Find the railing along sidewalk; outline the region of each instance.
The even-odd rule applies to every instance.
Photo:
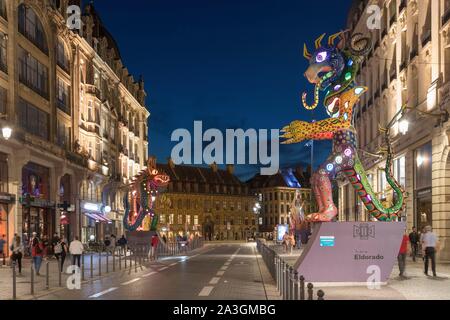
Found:
[[[314,287],[312,283],[308,283],[305,288],[305,278],[301,275],[290,265],[272,248],[268,247],[261,239],[257,239],[257,248],[273,279],[275,280],[277,289],[284,300],[314,300]],[[324,300],[325,291],[319,290],[317,292],[317,300]]]

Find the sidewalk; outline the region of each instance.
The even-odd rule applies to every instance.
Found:
[[[65,273],[67,269],[72,263],[72,256],[67,255],[64,265],[64,273],[61,274],[61,288],[59,284],[58,264],[55,258],[43,260],[40,270],[40,276],[34,276],[34,290],[35,296],[50,291],[46,289],[46,264],[48,261],[49,267],[49,289],[52,290],[66,287],[67,278],[71,275]],[[102,253],[101,255],[97,253],[93,254],[89,253],[84,255],[84,280],[98,279],[100,274],[103,276],[113,272],[113,258],[111,254]],[[16,289],[17,299],[30,299],[34,297],[31,294],[31,258],[26,258],[22,260],[22,275],[18,276],[18,267],[16,267],[17,276]],[[8,266],[0,267],[0,300],[10,300],[13,296],[13,285],[12,268]],[[132,269],[135,270],[135,256],[131,256],[128,251],[127,259],[122,255],[120,259],[121,270],[125,271],[125,259],[127,264],[127,270],[130,270],[130,262],[132,262]],[[119,271],[119,257],[117,254],[114,258],[115,271]],[[93,278],[91,278],[91,255],[92,257],[92,274]],[[137,256],[138,271],[140,262]],[[141,257],[142,263],[144,257]]]
[[[415,263],[409,256],[406,263],[406,279],[399,278],[399,272],[398,265],[395,264],[387,284],[378,289],[370,289],[365,286],[338,286],[317,287],[317,289],[322,289],[325,293],[325,300],[450,300],[450,263],[446,262],[437,263],[437,277],[435,278],[424,275],[422,258],[417,258]],[[284,253],[282,247],[273,247],[288,264],[294,265],[303,250],[293,250],[292,254]],[[431,261],[430,266],[429,274],[432,274],[431,269]],[[329,271],[332,272],[332,267]]]

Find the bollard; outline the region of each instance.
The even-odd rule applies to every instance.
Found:
[[[302,274],[300,277],[300,300],[305,300],[305,279]]]
[[[90,277],[93,278],[93,254],[91,254],[90,257]]]
[[[119,270],[121,270],[121,251],[119,251]]]
[[[114,253],[115,249],[113,252],[113,272],[115,272],[115,251]]]
[[[284,273],[285,281],[284,291],[285,293],[284,297],[284,300],[289,300],[289,266],[286,262]]]
[[[316,300],[324,300],[324,295],[325,295],[324,291],[320,290],[319,289],[317,293],[318,299]]]
[[[291,265],[289,268],[288,278],[289,277],[288,297],[288,300],[293,300],[293,288],[294,282],[293,273],[293,269]]]
[[[48,291],[49,287],[49,263],[47,260],[46,265],[46,288]]]
[[[60,260],[58,264],[58,284],[60,288],[62,285],[62,270],[61,272],[62,267],[63,263],[62,265],[62,260]]]
[[[299,298],[299,282],[298,273],[297,269],[294,273],[293,290],[293,300],[298,300]]]
[[[279,286],[279,260],[277,255],[275,259],[275,260],[276,282],[277,291],[279,291],[280,287]]]
[[[81,260],[81,280],[84,281],[85,279],[85,274],[84,276],[85,270],[85,258],[84,260],[85,256],[83,252],[82,254],[81,257],[82,262]]]
[[[16,295],[16,275],[17,277],[16,272],[16,261],[14,261],[12,262],[13,274],[13,295],[12,299],[15,300],[16,300],[17,296]]]
[[[283,296],[283,284],[284,280],[282,279],[284,279],[283,274],[284,266],[284,262],[281,258],[280,267],[280,295]]]
[[[127,250],[125,251],[124,260],[124,267],[126,270],[127,266]]]
[[[107,250],[106,255],[106,273],[109,273],[109,253]]]
[[[137,254],[136,249],[134,253],[134,258],[135,272],[137,272]]]
[[[312,283],[308,283],[307,287],[308,289],[308,300],[313,300],[313,285]]]
[[[101,252],[99,252],[99,259],[98,263],[99,267],[99,271],[97,272],[99,272],[99,276],[101,276]]]
[[[285,300],[285,290],[286,284],[285,280],[286,280],[285,276],[286,264],[283,260],[282,262],[282,268],[281,272],[282,280],[281,278],[282,292],[281,290],[282,299]]]
[[[30,290],[30,294],[33,295],[34,295],[34,269],[32,264],[31,266],[31,279],[30,286],[31,286]]]

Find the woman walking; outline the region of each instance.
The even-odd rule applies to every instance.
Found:
[[[19,275],[21,275],[22,265],[22,259],[24,251],[24,247],[22,243],[21,238],[20,236],[16,236],[13,242],[10,247],[10,248],[12,252],[11,258],[14,263],[17,262],[19,269]]]

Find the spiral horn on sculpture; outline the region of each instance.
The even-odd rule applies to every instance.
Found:
[[[350,37],[348,47],[351,53],[356,56],[363,56],[368,54],[372,48],[373,44],[371,36],[365,36],[361,33],[355,33]],[[364,45],[361,49],[361,44],[365,44]]]
[[[306,44],[304,44],[303,55],[307,60],[310,60],[312,56],[309,52]]]
[[[323,34],[316,39],[315,44],[315,48],[318,49],[321,47],[321,43],[326,34],[325,33]]]
[[[314,101],[312,105],[308,105],[307,100],[306,102],[307,93],[303,93],[302,96],[302,103],[305,109],[309,110],[313,110],[316,109],[319,103],[319,98],[320,88],[323,80],[320,80],[319,83],[316,84],[314,92]]]

